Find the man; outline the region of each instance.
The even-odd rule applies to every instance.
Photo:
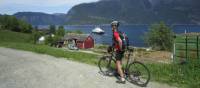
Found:
[[[116,60],[116,65],[117,71],[120,76],[120,79],[117,81],[115,82],[125,84],[125,80],[124,75],[122,68],[122,60],[124,53],[122,44],[122,40],[121,39],[118,31],[119,23],[118,21],[113,21],[111,24],[112,29],[113,33],[113,42],[116,54],[116,58],[115,56]]]

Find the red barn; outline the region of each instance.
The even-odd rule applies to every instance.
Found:
[[[68,34],[64,36],[64,40],[67,41],[69,42],[67,43],[71,42],[75,44],[74,45],[80,49],[84,49],[93,48],[94,46],[94,40],[90,35],[80,34]]]

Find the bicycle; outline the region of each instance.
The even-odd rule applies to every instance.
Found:
[[[130,63],[130,58],[133,54],[134,49],[127,49],[125,50],[125,54],[127,61],[124,69],[124,66],[122,66],[123,72],[124,70],[125,78],[126,80],[139,86],[145,87],[149,82],[150,78],[150,72],[148,68],[141,62],[137,61],[134,58],[132,63],[131,61]],[[111,52],[107,52],[110,54],[102,57],[101,57],[98,63],[98,67],[99,67],[101,73],[106,76],[110,76],[109,75],[110,72],[114,72],[116,70],[115,67],[116,62],[115,58],[115,54],[113,48],[112,48]],[[116,71],[115,73],[117,73]]]

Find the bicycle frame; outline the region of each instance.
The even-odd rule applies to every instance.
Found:
[[[127,51],[128,52],[127,56],[128,54],[127,58],[126,56],[123,57],[127,59],[125,67],[125,70],[123,66],[122,69],[123,69],[125,73],[127,73],[130,62],[130,57],[133,52],[133,49],[129,49],[125,50],[125,51],[124,55]],[[116,63],[115,52],[113,51],[109,54],[111,54],[111,59],[115,61],[115,65]],[[111,62],[111,61],[110,59],[109,62],[109,66]]]
[[[124,54],[125,54],[124,58],[128,60],[126,61],[125,61],[122,67],[122,69],[124,73],[126,79],[132,83],[142,86],[146,86],[148,83],[150,79],[150,72],[146,66],[142,63],[138,61],[136,61],[136,59],[134,57],[133,49],[126,49]],[[109,55],[103,56],[101,60],[100,58],[98,65],[100,69],[100,70],[103,74],[107,75],[107,71],[109,70],[111,71],[115,70],[116,72],[116,66],[113,66],[114,64],[116,65],[116,57],[115,59],[116,53],[115,54],[114,50],[108,50]],[[103,63],[101,66],[101,62],[104,61],[106,61],[106,68],[105,72],[104,70],[102,70]],[[138,66],[142,67],[143,70],[140,70],[134,67],[137,67]],[[133,54],[133,60],[131,59],[132,57],[131,57]],[[143,75],[143,71],[144,69],[145,73]],[[143,77],[147,77],[144,79],[143,81]]]

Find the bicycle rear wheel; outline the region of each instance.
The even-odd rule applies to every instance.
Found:
[[[137,61],[134,62],[129,65],[128,71],[128,75],[131,83],[133,83],[143,87],[147,85],[150,79],[150,72],[148,68],[142,63]]]
[[[110,75],[110,73],[114,73],[115,69],[115,60],[114,60],[109,56],[105,56],[101,57],[98,63],[98,68],[99,66],[100,72],[104,75]]]

